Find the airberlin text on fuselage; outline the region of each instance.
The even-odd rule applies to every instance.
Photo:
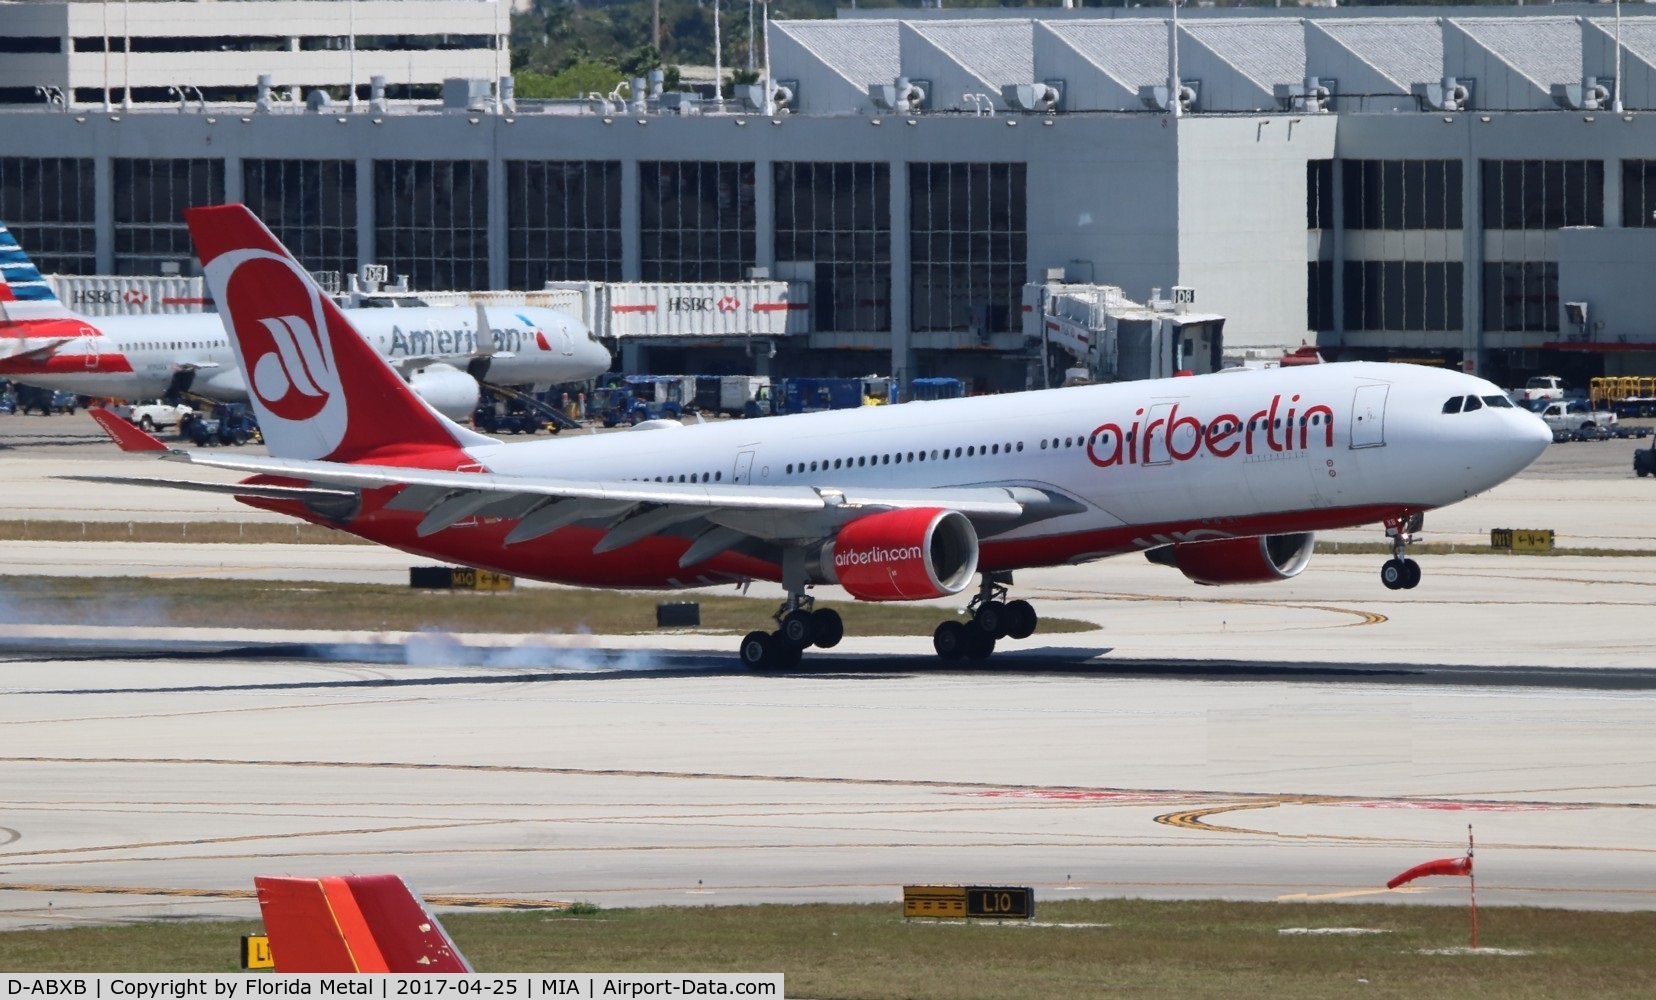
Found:
[[[1221,413],[1208,420],[1180,412],[1180,404],[1174,404],[1167,413],[1145,421],[1146,409],[1138,408],[1126,426],[1112,422],[1099,425],[1088,439],[1087,457],[1098,467],[1168,461],[1190,461],[1204,452],[1216,458],[1228,458],[1240,452],[1245,455],[1306,449],[1317,438],[1328,449],[1334,446],[1334,413],[1324,403],[1301,407],[1301,397],[1297,394],[1284,401],[1282,395],[1274,395],[1267,406],[1245,417],[1232,413]],[[1159,436],[1160,446],[1153,454],[1152,447]]]

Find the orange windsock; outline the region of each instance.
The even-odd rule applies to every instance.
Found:
[[[1387,882],[1387,889],[1393,889],[1419,878],[1435,875],[1462,876],[1471,877],[1473,868],[1472,856],[1465,856],[1430,861],[1411,868],[1393,878]]]

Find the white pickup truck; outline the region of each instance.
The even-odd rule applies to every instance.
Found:
[[[1607,410],[1594,410],[1586,401],[1549,400],[1537,412],[1553,431],[1555,441],[1584,440],[1603,440],[1617,435],[1618,419],[1614,412]]]
[[[147,400],[134,403],[119,404],[113,407],[111,412],[149,432],[176,426],[187,416],[195,412],[190,406],[183,404],[169,404],[160,400]]]

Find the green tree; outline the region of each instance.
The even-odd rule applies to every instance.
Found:
[[[550,75],[527,69],[517,71],[514,75],[515,95],[520,98],[578,98],[593,92],[609,94],[623,78],[623,73],[613,66],[598,61],[581,61],[554,75]]]

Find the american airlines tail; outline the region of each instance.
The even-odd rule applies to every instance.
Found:
[[[255,884],[276,971],[283,973],[469,973],[473,970],[436,917],[398,875],[386,874],[312,878],[256,876]]]
[[[467,464],[463,449],[495,442],[449,421],[424,402],[361,336],[264,225],[242,204],[185,210],[185,214],[214,299],[219,305],[271,455],[283,458],[453,468]]]
[[[9,230],[0,221],[0,327],[37,321],[72,319],[76,317],[61,302]]]

